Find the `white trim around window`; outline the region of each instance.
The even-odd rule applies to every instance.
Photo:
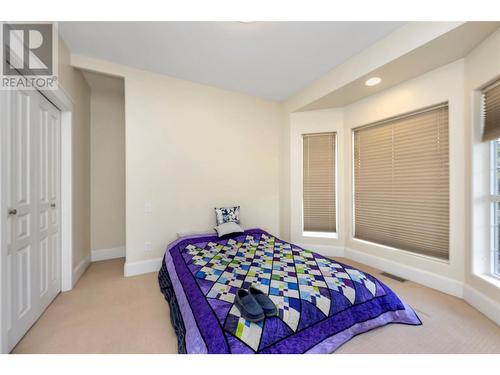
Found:
[[[500,209],[500,188],[498,180],[498,176],[500,175],[500,164],[498,160],[500,149],[500,139],[490,141],[490,160],[489,164],[490,176],[490,193],[489,197],[490,203],[490,245],[489,268],[488,266],[489,274],[494,278],[500,280]]]
[[[291,184],[290,188],[291,212],[291,241],[297,243],[306,243],[310,245],[322,245],[335,246],[341,242],[343,223],[343,201],[341,198],[344,192],[343,186],[339,186],[338,182],[343,180],[344,167],[343,154],[344,147],[343,142],[344,137],[343,122],[343,114],[342,110],[334,109],[327,110],[293,113],[290,117],[290,178]],[[304,134],[323,133],[327,133],[332,132],[336,133],[336,145],[335,149],[336,155],[335,181],[336,187],[336,233],[327,232],[304,231],[303,220],[303,141],[302,137]]]

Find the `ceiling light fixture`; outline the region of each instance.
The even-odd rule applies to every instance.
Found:
[[[365,85],[368,86],[374,86],[380,83],[383,80],[379,77],[373,77],[367,80],[366,79]]]

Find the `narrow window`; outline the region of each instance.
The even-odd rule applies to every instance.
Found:
[[[314,235],[331,234],[336,232],[337,225],[336,220],[336,133],[330,132],[329,133],[303,134],[303,230],[305,235],[309,234]]]
[[[448,127],[448,104],[442,104],[358,128],[353,130],[354,147],[354,237],[363,240],[423,255],[444,259],[449,259],[449,176]]]
[[[500,197],[500,188],[499,184],[500,174],[500,139],[491,141],[492,156],[491,161],[491,179],[492,183],[491,190],[491,235],[491,243],[492,257],[491,266],[493,274],[500,276]]]
[[[492,157],[491,158],[491,192],[490,196],[491,204],[491,269],[493,274],[499,276],[500,274],[500,186],[499,182],[500,178],[500,88],[500,81],[497,81],[482,90],[483,98],[483,118],[484,124],[483,141],[487,142],[491,142]]]

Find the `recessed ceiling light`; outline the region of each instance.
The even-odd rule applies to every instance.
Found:
[[[382,79],[378,77],[373,77],[369,79],[365,82],[366,87],[367,86],[374,86],[378,84],[382,81]]]

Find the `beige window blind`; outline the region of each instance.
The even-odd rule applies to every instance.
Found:
[[[449,259],[449,200],[448,105],[444,104],[355,129],[354,134],[354,234],[356,238],[416,253],[444,259]]]
[[[483,141],[488,141],[500,138],[500,81],[498,81],[483,90],[484,131],[483,132]]]
[[[336,134],[332,132],[327,133],[307,134],[303,135],[303,217],[304,231],[311,232],[336,232]]]

